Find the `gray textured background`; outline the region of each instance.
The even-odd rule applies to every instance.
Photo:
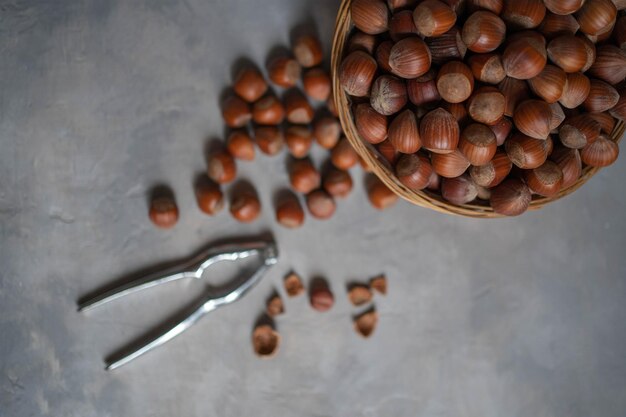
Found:
[[[361,186],[329,222],[310,221],[301,231],[283,231],[272,222],[271,194],[286,182],[282,160],[263,158],[241,166],[242,177],[254,178],[266,210],[254,225],[240,226],[225,214],[210,220],[196,209],[190,182],[205,167],[202,152],[206,139],[223,134],[216,98],[229,80],[230,63],[244,55],[262,64],[270,47],[286,43],[293,25],[314,20],[328,44],[332,31],[337,1],[247,0],[36,1],[0,1],[0,415],[5,416],[468,416],[498,417],[503,416],[623,416],[626,409],[626,239],[625,161],[603,171],[578,193],[539,212],[514,219],[485,221],[449,217],[403,203],[382,214],[368,207]],[[132,270],[188,254],[211,239],[252,234],[273,229],[282,250],[282,262],[242,303],[217,311],[179,339],[115,373],[103,372],[102,358],[161,321],[202,290],[202,283],[181,282],[134,296],[83,316],[74,311],[78,297]],[[314,314],[303,298],[286,301],[288,313],[276,322],[284,340],[278,357],[261,362],[251,354],[250,330],[268,295],[291,267],[306,277],[327,276],[337,296],[337,306],[327,314]],[[366,342],[353,333],[344,283],[381,272],[389,275],[390,295],[375,301],[381,317],[375,336]],[[161,181],[174,187],[183,218],[172,232],[153,229],[146,218],[146,193]],[[238,270],[232,266],[215,268],[215,281],[231,278]],[[353,171],[360,184],[362,171]]]

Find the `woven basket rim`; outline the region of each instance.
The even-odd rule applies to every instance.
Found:
[[[331,67],[333,90],[333,97],[345,135],[361,158],[363,158],[376,176],[395,193],[402,198],[416,205],[443,213],[474,218],[497,218],[506,217],[493,211],[489,205],[472,204],[456,205],[447,202],[439,194],[426,190],[414,191],[401,184],[392,171],[390,166],[370,144],[360,138],[352,116],[350,98],[344,91],[339,82],[339,69],[344,53],[344,49],[353,27],[350,14],[350,6],[353,0],[342,0],[337,16],[332,48]],[[600,170],[601,168],[585,166],[581,176],[574,184],[551,197],[543,197],[534,195],[528,210],[537,210],[576,191]],[[612,141],[619,142],[626,130],[626,126],[623,121],[618,120],[610,137]]]

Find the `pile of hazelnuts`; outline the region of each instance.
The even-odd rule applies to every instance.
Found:
[[[454,205],[464,205],[478,199],[490,204],[496,213],[513,216],[526,212],[534,195],[552,197],[579,181],[584,166],[603,167],[611,164],[618,158],[618,145],[610,136],[618,120],[626,119],[626,18],[622,15],[626,0],[353,0],[350,7],[351,18],[355,28],[348,40],[338,76],[341,86],[351,98],[353,119],[361,139],[373,145],[394,170],[397,179],[411,190],[430,190]]]
[[[226,140],[213,146],[207,158],[207,178],[200,179],[195,186],[198,206],[207,215],[217,215],[226,206],[223,187],[237,179],[237,162],[255,160],[257,150],[269,156],[279,155],[286,147],[291,156],[287,167],[291,189],[303,196],[310,215],[321,220],[329,219],[336,211],[336,200],[347,196],[352,191],[353,182],[349,169],[362,161],[344,136],[333,101],[330,75],[323,67],[323,51],[319,38],[310,34],[295,36],[291,51],[283,50],[268,59],[266,67],[269,82],[258,67],[250,63],[245,64],[235,73],[232,88],[221,103],[222,117],[229,130]],[[255,189],[249,184],[232,190],[229,205],[230,214],[238,221],[248,223],[257,219],[261,211],[261,203]],[[275,205],[276,222],[288,228],[298,228],[304,224],[305,212],[298,195],[292,192],[283,192]],[[150,217],[157,226],[168,228],[175,225],[180,214],[172,195],[153,199],[150,208]],[[377,209],[384,209],[396,202],[397,198],[384,184],[372,175],[368,180],[368,198]],[[321,169],[317,167],[308,155],[314,143],[330,152],[329,161]],[[282,90],[282,98],[275,90]]]
[[[381,295],[387,295],[387,280],[385,275],[379,275],[370,279],[368,283],[358,282],[353,282],[348,285],[347,292],[348,299],[353,306],[362,309],[352,317],[354,331],[364,338],[369,338],[374,332],[378,323],[378,315],[373,301],[375,292]],[[254,352],[260,357],[267,358],[275,356],[279,348],[282,339],[273,321],[285,313],[284,303],[278,292],[274,291],[267,301],[265,314],[258,320],[252,333],[252,343]],[[335,300],[327,281],[317,278],[311,282],[309,292],[309,301],[312,308],[319,312],[328,312],[334,305]],[[296,272],[291,272],[284,278],[283,285],[286,295],[291,298],[300,296],[306,291],[301,278]]]

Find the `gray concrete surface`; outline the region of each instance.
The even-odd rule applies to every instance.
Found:
[[[205,167],[202,152],[206,139],[223,134],[216,97],[228,82],[231,62],[245,55],[262,64],[270,47],[288,42],[289,29],[301,22],[316,21],[326,43],[330,42],[337,1],[247,0],[35,1],[0,1],[0,380],[0,416],[40,416],[345,416],[620,417],[626,411],[626,230],[625,161],[603,171],[578,193],[543,210],[514,219],[487,221],[449,217],[402,203],[382,214],[368,207],[361,186],[327,223],[310,220],[300,231],[285,231],[273,223],[271,194],[286,182],[282,160],[265,158],[241,166],[242,177],[253,178],[265,207],[261,220],[249,226],[238,225],[226,214],[210,219],[196,209],[190,182]],[[130,271],[188,254],[212,239],[253,234],[273,230],[282,250],[282,262],[245,300],[211,315],[181,338],[113,374],[104,372],[102,358],[168,317],[203,288],[201,283],[182,282],[134,296],[83,316],[74,311],[78,297]],[[250,332],[268,294],[292,267],[306,277],[327,276],[338,298],[335,308],[327,314],[314,313],[303,298],[287,300],[287,314],[276,322],[284,340],[278,357],[262,362],[251,354]],[[381,324],[371,340],[361,340],[352,330],[344,283],[385,271],[389,276],[390,294],[376,299]],[[146,219],[146,193],[158,182],[173,186],[183,216],[174,231],[155,230]],[[238,271],[233,266],[216,268],[214,280],[226,280]],[[362,171],[353,171],[360,184]]]

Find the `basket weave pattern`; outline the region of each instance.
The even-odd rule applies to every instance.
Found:
[[[345,93],[339,82],[339,70],[344,54],[344,47],[353,28],[350,13],[350,7],[352,0],[342,0],[337,17],[332,49],[331,65],[334,100],[345,135],[356,151],[366,162],[372,170],[393,192],[411,203],[443,213],[478,218],[490,218],[505,217],[497,213],[487,204],[476,204],[454,205],[443,199],[440,194],[426,190],[420,191],[411,190],[398,181],[391,167],[377,151],[373,146],[361,139],[355,125],[351,110],[352,106],[350,97]],[[583,167],[582,174],[578,181],[569,187],[562,190],[553,197],[542,197],[535,194],[528,210],[537,210],[549,203],[572,193],[588,181],[600,168],[588,167]],[[610,137],[614,142],[619,142],[626,128],[624,122],[618,121]]]

